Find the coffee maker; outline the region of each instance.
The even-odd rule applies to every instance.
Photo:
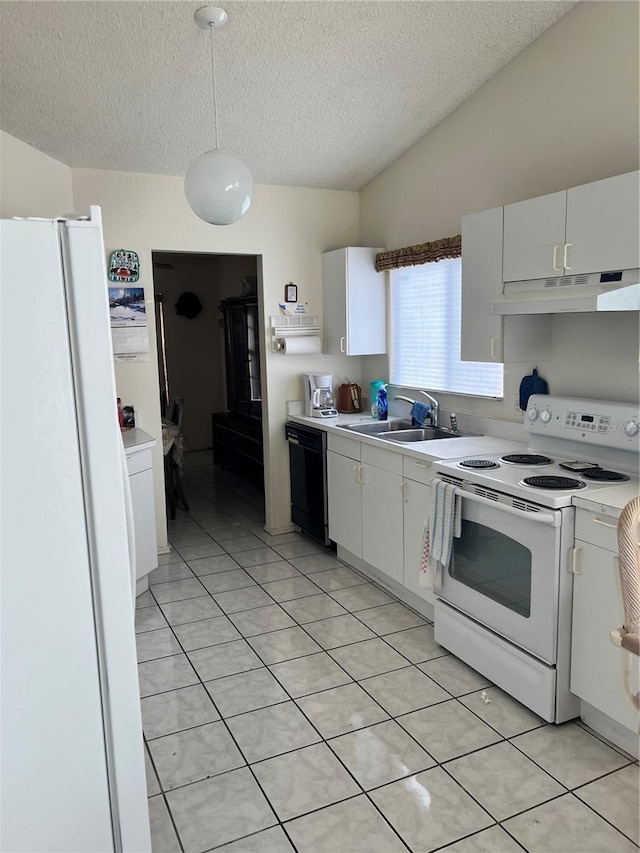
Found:
[[[337,417],[338,413],[334,407],[333,390],[332,386],[333,378],[331,374],[322,374],[307,373],[303,374],[304,382],[305,416],[324,418],[328,418]]]

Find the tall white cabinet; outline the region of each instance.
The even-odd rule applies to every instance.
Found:
[[[324,322],[324,352],[331,354],[344,354],[352,356],[386,353],[386,273],[375,271],[375,256],[384,249],[360,247],[346,247],[325,253],[322,257]]]
[[[550,357],[551,343],[551,320],[549,315],[501,317],[490,313],[490,304],[501,297],[503,289],[503,207],[462,216],[462,300],[461,323],[461,356],[463,360],[489,363],[536,362]]]

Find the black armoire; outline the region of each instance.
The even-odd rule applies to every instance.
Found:
[[[212,413],[213,448],[214,463],[238,468],[253,479],[263,484],[262,403],[260,365],[260,326],[257,295],[227,298],[220,303],[224,326],[226,383],[227,387],[227,412]]]

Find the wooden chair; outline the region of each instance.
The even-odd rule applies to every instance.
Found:
[[[184,492],[179,466],[172,456],[173,452],[173,447],[165,457],[165,479],[171,520],[175,519],[175,512],[176,500],[179,501],[185,511],[189,512],[189,507]],[[171,412],[171,420],[181,432],[182,430],[184,403],[184,398],[179,396],[174,397]]]
[[[170,420],[177,425],[180,430],[182,430],[184,403],[184,398],[180,396],[176,396],[173,400]]]

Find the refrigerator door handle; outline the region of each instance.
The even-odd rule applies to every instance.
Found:
[[[135,608],[137,572],[135,546],[135,535],[133,505],[131,490],[130,486],[127,462],[124,447],[122,447],[121,454],[122,472],[124,499],[126,520],[127,536],[131,577],[133,602]]]

